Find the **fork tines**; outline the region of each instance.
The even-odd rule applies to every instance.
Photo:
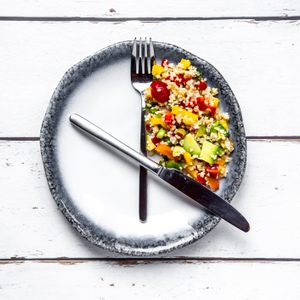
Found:
[[[151,38],[143,40],[140,38],[138,42],[136,38],[135,38],[133,42],[132,59],[132,72],[136,71],[134,72],[137,74],[151,74],[151,67],[154,63],[155,60],[154,51],[152,40]]]

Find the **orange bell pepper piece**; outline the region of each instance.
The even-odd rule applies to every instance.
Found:
[[[172,154],[172,149],[168,145],[162,144],[158,144],[160,145],[157,145],[156,149],[155,149],[158,153],[167,157],[170,159],[174,160],[174,158]]]
[[[217,191],[215,190],[219,189],[219,180],[211,177],[209,177],[207,175],[206,179],[210,188],[213,190],[211,191]]]

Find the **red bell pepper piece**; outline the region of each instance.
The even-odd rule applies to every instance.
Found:
[[[170,112],[166,112],[164,116],[164,122],[168,124],[171,124],[173,120],[173,114]]]

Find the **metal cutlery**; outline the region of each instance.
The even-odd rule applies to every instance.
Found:
[[[142,41],[141,37],[138,43],[135,37],[133,44],[131,60],[131,78],[132,84],[134,88],[141,96],[141,103],[140,136],[140,148],[141,152],[146,156],[147,155],[146,144],[145,121],[145,109],[144,92],[151,82],[153,78],[151,73],[152,67],[155,61],[155,57],[154,50],[151,38],[150,38],[148,43],[146,37],[144,41]],[[139,217],[141,221],[146,221],[147,215],[147,173],[146,169],[142,166],[140,166],[139,173]]]
[[[77,127],[84,131],[128,156],[172,186],[182,193],[188,196],[195,201],[203,206],[217,216],[222,218],[231,224],[243,231],[246,232],[250,230],[249,222],[232,206],[227,202],[207,188],[178,170],[174,169],[169,169],[159,165],[150,159],[132,149],[84,118],[76,114],[72,114],[70,117],[70,122]]]

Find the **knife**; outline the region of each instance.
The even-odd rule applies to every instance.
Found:
[[[247,220],[232,206],[227,202],[207,188],[178,170],[164,167],[159,165],[155,162],[143,155],[137,152],[112,136],[100,128],[84,118],[77,114],[72,114],[70,117],[70,122],[77,127],[105,143],[125,154],[156,175],[166,182],[174,187],[182,193],[188,196],[193,200],[200,204],[215,215],[225,220],[234,226],[245,232],[250,231],[250,226]]]

